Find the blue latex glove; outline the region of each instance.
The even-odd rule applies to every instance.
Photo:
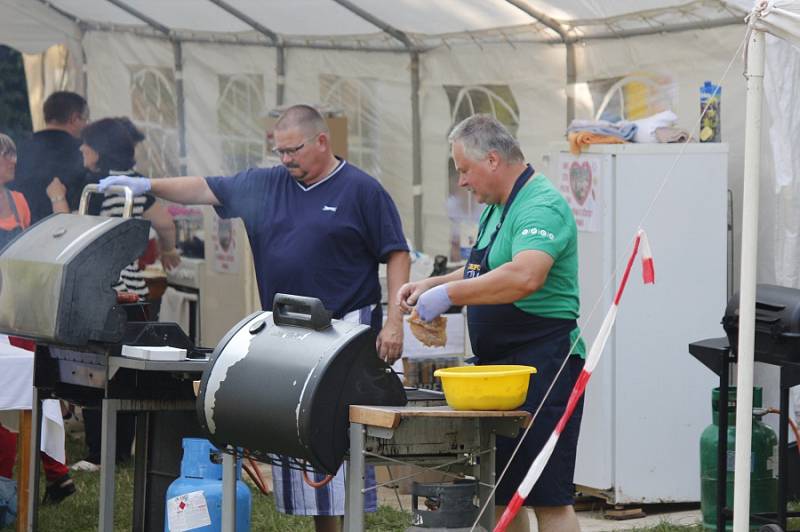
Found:
[[[116,176],[109,176],[104,178],[99,181],[98,187],[101,192],[105,192],[110,186],[124,186],[130,188],[134,196],[142,195],[151,190],[151,180],[147,178],[118,175]]]
[[[447,292],[446,283],[435,287],[423,293],[419,298],[416,305],[417,312],[421,320],[428,322],[436,318],[449,309],[453,305]]]

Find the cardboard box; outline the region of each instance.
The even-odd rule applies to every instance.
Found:
[[[335,116],[323,113],[330,132],[330,136],[333,154],[343,159],[347,159],[348,153],[348,139],[347,118],[344,116]],[[274,146],[272,131],[279,116],[280,115],[272,110],[263,120],[266,129],[267,145],[268,150],[271,150]]]

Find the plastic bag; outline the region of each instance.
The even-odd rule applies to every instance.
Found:
[[[4,527],[10,525],[15,521],[17,513],[17,485],[15,480],[2,477],[0,477],[0,527]]]

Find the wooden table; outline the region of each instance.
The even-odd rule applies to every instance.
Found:
[[[403,463],[434,465],[456,462],[478,480],[480,507],[488,502],[487,510],[481,517],[480,525],[491,531],[494,525],[495,439],[497,434],[514,438],[530,419],[530,413],[523,411],[457,411],[445,406],[426,407],[422,406],[384,407],[355,405],[350,407],[350,448],[347,467],[345,515],[345,532],[360,532],[364,531],[364,513],[365,473],[367,464]]]

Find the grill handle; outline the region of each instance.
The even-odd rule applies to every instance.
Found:
[[[131,218],[133,210],[133,195],[132,190],[128,187],[116,185],[106,188],[108,192],[116,193],[124,195],[124,201],[122,217],[125,218]],[[88,208],[88,199],[91,194],[102,194],[106,192],[100,192],[98,184],[90,184],[85,186],[81,194],[78,213],[82,215],[86,215]]]
[[[319,331],[330,327],[332,313],[325,308],[320,300],[316,298],[277,293],[273,301],[273,320],[276,325],[294,325]]]

